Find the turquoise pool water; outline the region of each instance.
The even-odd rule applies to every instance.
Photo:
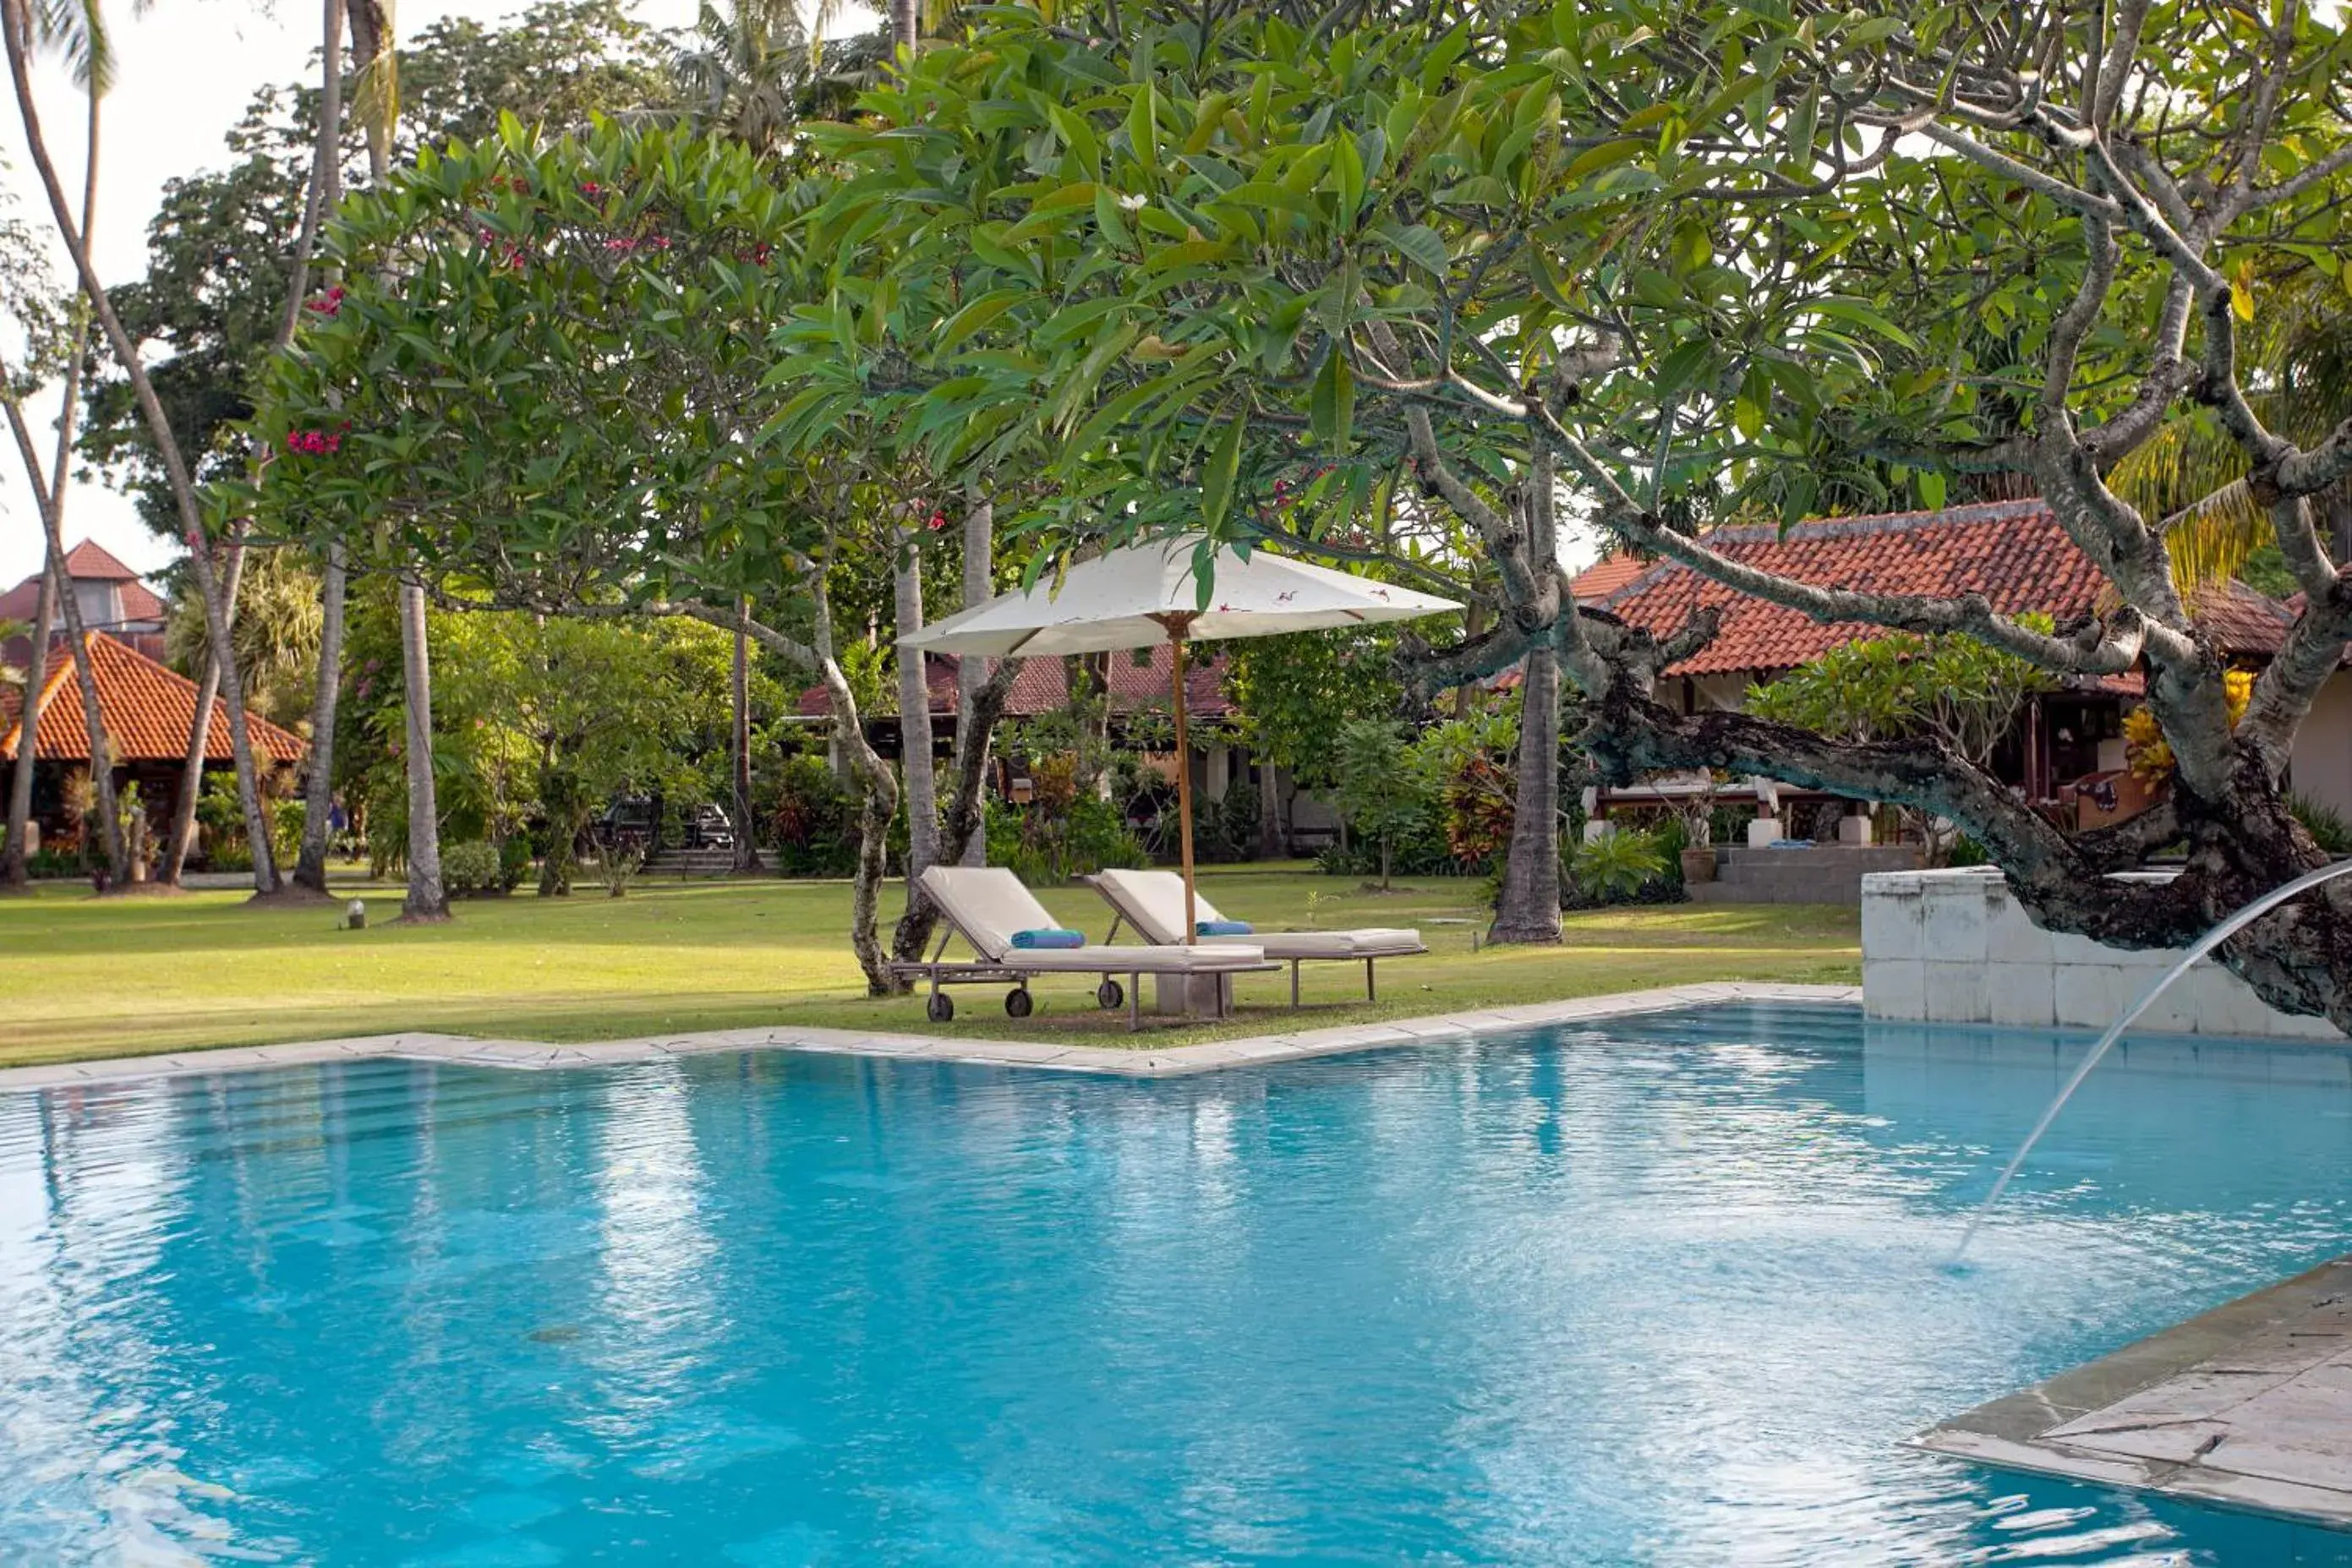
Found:
[[[2352,1056],[2318,1051],[2140,1042],[2100,1070],[1957,1277],[1943,1267],[1964,1215],[2084,1043],[1983,1031],[1869,1028],[1849,1011],[1733,1008],[1155,1083],[774,1053],[545,1075],[390,1062],[0,1098],[0,1562],[430,1563],[2272,1563],[2352,1562],[2352,1539],[1971,1469],[1895,1447],[1905,1434],[2352,1246]]]

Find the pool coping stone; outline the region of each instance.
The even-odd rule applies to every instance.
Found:
[[[1974,1462],[2279,1517],[2338,1530],[2352,1530],[2352,1255],[2238,1298],[2028,1389],[1995,1399],[1908,1440],[1912,1447]]]
[[[566,1044],[420,1031],[397,1031],[341,1039],[96,1059],[0,1069],[0,1092],[131,1083],[168,1078],[341,1061],[391,1059],[525,1071],[572,1069],[727,1052],[771,1051],[865,1056],[1151,1079],[1177,1077],[1297,1060],[1723,1002],[1860,1006],[1860,986],[1725,980],[1367,1023],[1265,1034],[1168,1048],[1122,1048],[803,1027],[744,1028]]]

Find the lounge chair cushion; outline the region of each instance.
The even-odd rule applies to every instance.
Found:
[[[1204,928],[1224,919],[1196,890],[1193,914],[1203,930],[1199,941],[1205,946],[1239,942],[1262,948],[1271,958],[1352,958],[1412,954],[1426,950],[1417,931],[1404,928],[1365,928],[1354,930],[1280,933],[1260,932],[1228,936],[1209,935]],[[1183,924],[1183,886],[1180,874],[1165,871],[1105,870],[1095,878],[1113,904],[1148,941],[1159,946],[1180,945]]]
[[[1200,946],[1219,946],[1232,941],[1244,941],[1275,959],[1338,959],[1402,956],[1426,951],[1417,930],[1402,928],[1364,928],[1340,931],[1256,933],[1244,938],[1201,937]]]
[[[985,960],[1013,968],[1046,972],[1210,972],[1250,967],[1265,961],[1260,948],[1238,940],[1212,946],[1152,948],[1095,946],[1058,949],[1015,949],[1014,933],[1055,927],[1052,916],[1012,872],[1006,869],[933,866],[924,873],[921,885],[949,922]]]

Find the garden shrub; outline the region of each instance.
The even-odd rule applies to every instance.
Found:
[[[846,877],[854,873],[856,854],[851,795],[821,755],[804,753],[786,758],[761,780],[759,805],[769,825],[774,862],[780,875],[806,877]]]
[[[442,877],[445,894],[452,898],[493,896],[509,892],[513,883],[504,883],[500,848],[485,841],[467,841],[442,846]]]

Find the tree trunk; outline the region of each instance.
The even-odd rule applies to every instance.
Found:
[[[739,600],[739,622],[735,629],[730,686],[731,715],[730,747],[734,840],[733,864],[737,872],[757,872],[761,862],[752,828],[752,795],[750,722],[749,632],[741,622],[748,614],[748,604]]]
[[[302,839],[293,880],[297,886],[323,895],[328,892],[327,863],[332,833],[334,747],[348,582],[345,551],[340,542],[329,545],[321,582],[322,629],[314,697]],[[278,337],[279,349],[291,341],[307,287],[307,273],[320,220],[338,204],[340,194],[343,0],[322,0],[321,99],[313,171],[288,301]]]
[[[178,885],[194,838],[196,811],[202,790],[212,718],[217,704],[221,674],[217,654],[208,643],[201,673],[189,739],[184,753],[182,781],[166,840],[165,858],[159,881],[167,885]],[[235,543],[229,552],[226,590],[233,625],[245,555],[242,543]]]
[[[34,631],[20,706],[19,742],[12,773],[5,856],[0,862],[0,885],[22,888],[29,880],[27,841],[31,818],[31,804],[37,760],[34,741],[38,730],[47,683],[51,639],[50,625],[57,617],[58,562],[47,554],[45,537],[43,570],[37,595]]]
[[[990,685],[992,671],[988,659],[967,655],[959,661],[959,694],[956,753],[959,783],[956,805],[950,806],[950,815],[961,809],[967,783],[972,787],[973,811],[984,814],[984,798],[979,791],[988,762],[996,713],[975,719],[982,692]],[[987,601],[993,594],[992,559],[993,549],[992,502],[982,500],[967,507],[963,523],[962,606],[968,609]],[[960,832],[950,821],[947,831],[947,841],[962,845],[955,858],[961,865],[978,867],[987,864],[986,833],[977,825]]]
[[[1271,757],[1262,753],[1255,758],[1259,799],[1258,850],[1261,860],[1286,858],[1287,852],[1283,829],[1278,768]]]
[[[888,14],[894,47],[911,54],[919,43],[922,11],[920,0],[890,0]]]
[[[406,723],[404,758],[408,789],[408,888],[402,918],[415,923],[449,919],[440,862],[430,700],[430,674],[425,594],[420,585],[403,582],[398,591]]]
[[[985,785],[989,757],[989,737],[1003,714],[1021,662],[1005,660],[983,684],[960,715],[960,735],[964,736],[957,761],[955,790],[948,807],[942,829],[940,852],[944,863],[985,865]],[[893,936],[892,956],[901,963],[919,959],[937,925],[937,911],[929,900],[913,896],[911,893]],[[893,989],[908,988],[900,982]]]
[[[910,835],[906,873],[909,898],[916,898],[915,883],[939,858],[938,800],[925,654],[900,648],[897,658],[903,798]],[[911,534],[902,541],[903,558],[895,577],[896,633],[901,638],[921,630],[923,623],[921,562],[919,543]]]
[[[299,886],[322,894],[328,893],[327,864],[332,833],[334,745],[339,699],[341,662],[346,619],[347,575],[343,548],[339,541],[330,545],[321,584],[321,642],[312,716],[309,777],[306,782],[304,829],[294,881]]]
[[[167,476],[181,533],[190,553],[190,569],[204,601],[210,635],[217,647],[228,649],[228,628],[190,471],[136,345],[125,330],[94,267],[85,233],[76,220],[47,146],[29,73],[29,21],[25,0],[10,0],[1,27],[27,152],[39,176],[58,229],[73,261],[80,287],[131,387]],[[232,655],[223,659],[224,681],[239,791],[254,855],[256,885],[273,890],[277,880],[266,826],[259,810],[253,762],[247,730],[242,681]],[[97,99],[90,98],[90,163],[97,162]]]
[[[1526,658],[1514,816],[1490,941],[1496,943],[1555,943],[1560,939],[1559,798],[1559,695],[1557,653],[1548,642],[1530,648]]]
[[[96,808],[110,886],[121,889],[129,880],[128,849],[118,816],[117,797],[112,779],[112,747],[105,727],[94,671],[94,659],[75,594],[68,580],[58,596],[78,683],[90,752],[89,770],[96,794]],[[47,514],[50,552],[62,572],[65,553],[53,499]]]

